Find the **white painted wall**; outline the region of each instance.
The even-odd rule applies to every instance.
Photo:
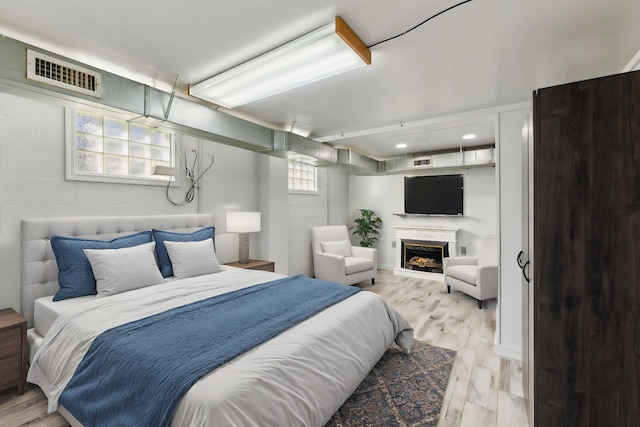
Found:
[[[318,225],[347,223],[348,174],[338,168],[319,168],[319,196],[287,194],[287,164],[285,160],[182,134],[178,135],[178,141],[186,148],[191,162],[192,150],[199,150],[199,171],[208,165],[211,155],[215,156],[214,166],[200,181],[196,199],[190,204],[176,207],[166,200],[166,187],[69,181],[64,180],[65,163],[64,109],[53,98],[50,103],[0,92],[0,278],[0,307],[20,308],[20,220],[25,218],[60,216],[145,215],[151,214],[212,213],[216,215],[216,250],[221,263],[238,260],[238,241],[236,233],[226,233],[226,212],[231,211],[261,211],[263,216],[262,231],[251,235],[251,257],[276,261],[276,271],[286,274],[313,274],[310,247],[310,227]],[[169,192],[176,203],[184,200],[186,189],[184,185]]]
[[[501,355],[520,360],[522,359],[522,274],[516,263],[517,254],[522,248],[522,187],[523,143],[522,128],[526,121],[529,110],[529,108],[500,113],[498,117],[496,145],[498,169],[499,237],[500,284],[496,320],[496,352]]]
[[[313,195],[289,193],[289,275],[302,274],[313,277],[313,265],[311,249],[310,230],[313,226],[348,224],[347,208],[349,201],[349,174],[339,168],[333,167],[318,168],[318,195]]]
[[[68,181],[64,180],[64,109],[58,105],[8,94],[0,93],[0,308],[9,307],[20,310],[20,219],[36,217],[169,214],[211,212],[216,214],[217,248],[222,262],[233,261],[234,250],[226,250],[225,240],[237,241],[237,235],[224,235],[226,211],[230,209],[255,210],[259,208],[258,191],[258,159],[260,154],[212,142],[191,140],[191,147],[201,145],[201,160],[205,166],[210,152],[217,157],[213,168],[201,181],[200,198],[185,206],[175,207],[166,200],[164,186],[114,184]],[[177,201],[184,196],[185,187],[171,191]],[[256,234],[253,249],[258,254],[259,242]]]
[[[226,232],[226,212],[231,211],[259,211],[259,158],[264,156],[254,152],[206,140],[200,140],[200,157],[201,169],[207,166],[211,155],[215,157],[214,167],[202,178],[200,188],[199,213],[214,213],[216,218],[216,245],[217,255],[221,263],[237,261],[239,257],[238,246],[238,234]],[[260,237],[263,233],[250,233],[250,257],[259,259],[260,245]]]
[[[359,216],[358,208],[373,209],[383,222],[377,246],[379,253],[378,258],[379,268],[392,269],[395,264],[395,249],[392,245],[395,237],[393,226],[429,226],[460,229],[458,237],[458,251],[462,246],[467,248],[467,255],[476,255],[486,234],[496,233],[497,226],[495,168],[491,167],[482,168],[460,169],[441,171],[432,171],[428,174],[444,173],[449,174],[460,173],[464,174],[464,217],[434,217],[412,216],[402,217],[395,214],[404,212],[404,175],[361,176],[353,174],[349,180],[349,224],[353,225],[353,220]],[[358,245],[357,236],[352,236],[352,242]]]
[[[260,241],[260,252],[258,259],[275,261],[275,271],[284,274],[288,274],[289,268],[289,237],[288,173],[287,160],[270,156],[259,156],[259,173],[260,177],[259,190],[260,209],[262,217],[262,229]]]
[[[276,260],[276,267],[281,273],[313,275],[309,230],[312,226],[331,224],[353,224],[358,208],[374,209],[382,218],[384,225],[378,246],[381,267],[390,269],[394,266],[393,225],[422,225],[461,228],[459,246],[465,246],[469,254],[477,254],[483,235],[496,232],[496,183],[493,168],[451,170],[446,173],[465,173],[465,218],[398,217],[392,214],[403,212],[403,175],[375,176],[352,176],[338,168],[319,168],[319,194],[314,196],[290,194],[286,191],[286,161],[233,147],[184,135],[179,136],[190,147],[199,147],[201,167],[207,165],[211,153],[216,159],[213,169],[202,178],[196,200],[187,206],[175,207],[166,200],[164,187],[68,181],[64,180],[64,109],[57,105],[0,92],[0,278],[0,307],[20,308],[20,251],[19,228],[21,219],[50,216],[138,215],[208,212],[216,214],[216,245],[221,263],[237,260],[237,235],[226,232],[226,212],[230,210],[260,210],[263,214],[263,232],[251,234],[251,257]],[[502,308],[512,307],[515,312],[520,306],[517,295],[504,294]],[[504,312],[502,316],[504,324],[518,321],[520,313]],[[185,196],[183,187],[170,192],[176,202]],[[502,332],[505,345],[512,340],[510,329]],[[504,133],[516,134],[515,123],[510,131],[506,115]],[[515,172],[504,169],[504,176],[507,181]]]
[[[328,218],[328,225],[347,225],[349,221],[348,208],[349,210],[349,173],[337,167],[327,168]]]
[[[318,168],[318,195],[290,193],[288,198],[289,204],[289,275],[301,274],[309,276],[313,276],[313,265],[311,252],[310,233],[311,227],[316,226],[327,225],[328,218],[327,199],[327,174],[328,170],[325,168]]]

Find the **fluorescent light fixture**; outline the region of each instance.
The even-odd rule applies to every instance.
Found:
[[[226,228],[228,232],[232,232],[239,233],[239,263],[249,263],[249,232],[259,232],[261,229],[261,219],[260,212],[227,212],[226,218],[227,224]]]
[[[476,138],[476,134],[475,134],[469,133],[471,134],[464,134],[462,138],[466,140],[474,139]]]
[[[277,48],[199,83],[189,86],[189,94],[227,108],[232,108],[345,72],[371,63],[371,52],[366,46],[340,17],[336,17],[335,21]]]
[[[405,143],[397,143],[395,147],[400,149],[408,147],[407,146],[407,144]]]

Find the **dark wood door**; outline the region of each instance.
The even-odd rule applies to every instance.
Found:
[[[534,269],[535,375],[535,425],[557,427],[640,426],[640,71],[537,90],[535,97],[534,168],[534,241],[536,260]]]

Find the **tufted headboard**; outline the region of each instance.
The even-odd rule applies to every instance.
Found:
[[[58,289],[58,269],[49,239],[54,235],[70,236],[93,239],[108,240],[118,237],[153,228],[183,232],[191,232],[200,228],[214,225],[214,214],[186,214],[184,215],[125,216],[115,217],[89,217],[26,219],[21,222],[21,305],[22,315],[27,319],[28,327],[33,327],[33,316],[34,302],[37,298],[55,294]]]

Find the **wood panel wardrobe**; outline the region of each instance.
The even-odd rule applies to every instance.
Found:
[[[640,426],[640,70],[538,90],[534,93],[533,116],[533,243],[535,250],[535,262],[533,266],[533,311],[530,318],[534,326],[533,352],[534,410],[535,425],[560,427]]]

